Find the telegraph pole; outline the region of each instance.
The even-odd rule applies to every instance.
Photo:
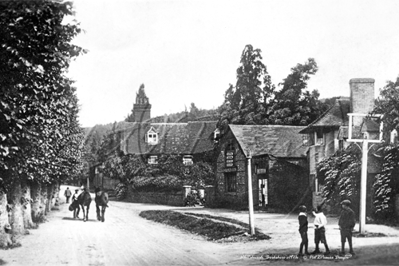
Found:
[[[362,144],[362,159],[361,174],[360,195],[360,202],[359,223],[359,230],[362,235],[365,231],[366,208],[366,202],[367,180],[367,174],[368,152],[368,141],[364,140]]]
[[[251,163],[252,153],[250,149],[248,152],[247,158],[248,160],[248,194],[249,214],[249,218],[250,234],[253,235],[255,234],[254,219],[253,199],[252,186],[252,178]]]

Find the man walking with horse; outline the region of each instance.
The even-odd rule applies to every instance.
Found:
[[[108,193],[105,192],[100,189],[102,188],[96,187],[95,190],[95,201],[96,205],[97,219],[100,221],[104,222],[105,220],[105,216],[104,216],[106,208],[108,207],[108,203],[109,199],[108,197]],[[101,206],[101,210],[100,208]]]
[[[83,220],[85,223],[88,219],[88,214],[90,206],[90,204],[92,200],[90,193],[84,188],[82,193],[80,193],[76,200],[72,202],[73,203],[69,206],[69,210],[74,212],[74,218],[78,217],[77,216],[76,211],[79,207],[79,205],[82,209],[83,213]]]

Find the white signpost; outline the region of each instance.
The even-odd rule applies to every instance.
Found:
[[[382,143],[382,135],[383,123],[378,122],[379,124],[377,132],[375,126],[379,120],[383,115],[373,115],[363,114],[349,113],[348,137],[347,141],[356,143],[361,142],[363,147],[358,146],[362,151],[361,183],[360,192],[360,201],[359,224],[359,233],[365,233],[366,207],[367,179],[367,173],[368,153],[369,149],[368,144],[371,143]]]
[[[252,174],[251,167],[252,151],[250,150],[247,151],[248,167],[248,173],[247,171],[248,179],[248,194],[249,220],[250,234],[251,236],[255,235],[254,216],[253,200],[252,185]]]

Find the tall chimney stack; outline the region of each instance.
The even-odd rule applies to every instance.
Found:
[[[375,80],[371,78],[355,78],[350,80],[350,109],[351,113],[367,114],[373,110],[374,106],[374,86]],[[354,126],[359,126],[362,122],[364,118],[358,117],[354,117]]]

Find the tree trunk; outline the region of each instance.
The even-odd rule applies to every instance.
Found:
[[[60,186],[59,182],[56,182],[55,189],[55,194],[54,199],[55,197],[54,206],[56,206],[56,207],[60,205]]]
[[[52,208],[53,195],[54,191],[54,184],[48,184],[47,187],[47,194],[46,209],[46,213],[50,212]]]
[[[7,195],[4,191],[0,189],[0,248],[6,248],[12,245],[11,234],[11,227],[9,221],[9,214],[7,206],[8,202],[7,201]]]
[[[22,234],[26,234],[28,232],[27,231],[24,226],[23,209],[23,205],[20,203],[23,202],[23,195],[21,187],[21,184],[19,180],[16,180],[14,184],[13,184],[9,194],[8,193],[9,198],[9,202],[11,206],[12,210],[11,211],[10,223],[12,228],[12,233],[16,235]]]
[[[41,188],[40,195],[41,193],[40,200],[41,198],[41,203],[40,203],[42,208],[43,208],[44,215],[47,215],[48,211],[47,210],[47,184],[41,184]]]
[[[43,222],[45,213],[44,205],[42,205],[42,195],[41,191],[42,185],[38,183],[33,183],[31,186],[32,205],[32,218],[33,222],[38,223]]]
[[[24,181],[21,185],[23,195],[22,202],[23,208],[22,206],[24,225],[25,229],[37,228],[37,224],[33,223],[32,216],[32,203],[31,192],[31,188],[29,184],[25,182]]]

